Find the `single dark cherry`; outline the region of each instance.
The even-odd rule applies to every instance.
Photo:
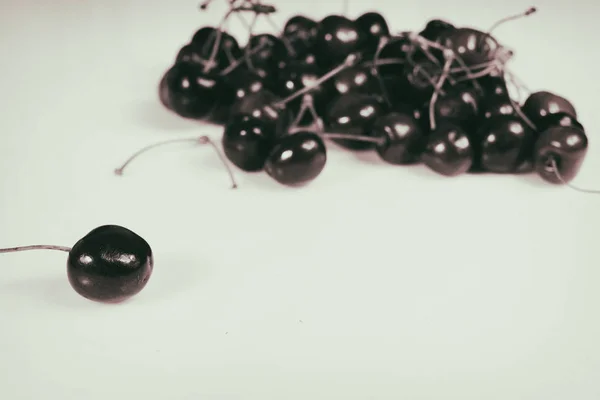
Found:
[[[313,180],[321,173],[325,166],[327,157],[325,143],[315,132],[301,131],[288,136],[284,136],[277,139],[273,149],[267,159],[264,168],[268,175],[280,183],[285,185],[292,186],[303,185]]]
[[[478,30],[470,28],[458,28],[453,30],[443,32],[440,36],[439,40],[442,45],[454,51],[456,55],[461,57],[465,64],[470,67],[488,62],[494,60],[495,53],[500,47],[498,43],[492,36]]]
[[[230,119],[239,116],[251,116],[264,121],[269,124],[273,125],[277,134],[283,134],[288,128],[290,122],[290,111],[284,107],[277,107],[275,104],[282,99],[270,91],[264,89],[257,92],[250,93],[240,99],[233,104],[230,110]]]
[[[225,31],[221,31],[221,37],[216,49],[215,56],[216,68],[220,71],[242,56],[242,51],[236,39]],[[194,50],[194,56],[205,61],[210,59],[213,53],[214,47],[216,43],[218,31],[213,27],[203,27],[196,32],[193,36],[190,43]]]
[[[532,157],[533,149],[536,137],[536,133],[519,117],[510,115],[502,115],[488,120],[478,131],[477,136],[480,140],[481,152],[481,157],[480,164],[483,169],[489,172],[500,173],[517,173],[528,172],[532,170]]]
[[[190,43],[182,47],[178,53],[175,62],[177,63],[182,62],[186,62],[198,64],[203,65],[206,61],[202,54],[202,49]]]
[[[146,285],[153,271],[153,257],[151,248],[145,240],[133,232],[120,226],[108,225],[94,229],[76,243],[69,253],[67,268],[68,280],[75,291],[85,298],[96,301],[114,303],[121,302],[139,293]]]
[[[224,77],[224,83],[219,93],[219,99],[215,108],[208,118],[211,122],[218,124],[225,124],[228,120],[231,113],[231,109],[234,104],[249,95],[265,90],[265,83],[263,79],[255,73],[247,69],[240,68]]]
[[[309,92],[312,96],[316,111],[320,114],[324,111],[331,97],[331,90],[326,84],[322,84],[315,86],[316,81],[321,77],[320,70],[315,64],[309,64],[302,62],[294,61],[289,64],[279,72],[278,93],[283,99],[294,94],[294,93],[307,87],[315,87]],[[289,103],[285,106],[293,115],[297,115],[302,103],[302,95]],[[303,119],[300,123],[303,125],[313,122],[309,113],[305,113]]]
[[[220,98],[220,90],[222,83],[220,76],[210,73],[205,73],[202,66],[192,63],[182,62],[174,65],[164,75],[159,85],[159,96],[163,104],[167,104],[169,109],[181,116],[186,118],[199,119],[204,119],[212,112]]]
[[[243,170],[249,172],[259,171],[263,169],[265,162],[273,147],[276,136],[274,125],[269,123],[264,120],[247,115],[241,115],[232,118],[225,128],[222,140],[223,149],[226,156],[234,165]]]
[[[350,93],[341,96],[332,102],[331,106],[324,119],[327,132],[348,134],[360,136],[373,136],[373,125],[378,118],[387,111],[382,99],[378,96],[363,94]],[[340,139],[334,139],[333,141],[343,147],[354,150],[365,150],[374,148],[374,143]]]
[[[316,58],[321,67],[327,70],[340,64],[344,61],[349,54],[357,52],[361,50],[365,43],[365,36],[356,23],[345,17],[337,15],[331,15],[326,17],[319,23],[319,27],[314,47]]]
[[[585,131],[583,126],[576,118],[569,114],[565,113],[556,113],[554,114],[550,114],[543,118],[539,121],[536,127],[539,132],[543,132],[552,127],[559,126],[576,128]]]
[[[329,87],[331,95],[334,96],[343,95],[349,93],[356,93],[375,94],[380,93],[380,85],[376,77],[371,72],[370,68],[362,66],[353,66],[343,70],[324,84]]]
[[[473,160],[473,152],[470,140],[465,131],[460,127],[451,123],[446,122],[438,126],[436,130],[429,135],[427,144],[421,159],[429,168],[438,173],[445,176],[456,176],[467,172],[471,167]]]
[[[483,99],[483,103],[481,106],[480,115],[482,120],[493,118],[499,116],[508,116],[515,115],[515,110],[512,103],[510,99],[507,95],[491,95],[493,96],[488,96]]]
[[[372,129],[372,136],[385,138],[386,141],[376,146],[376,150],[380,157],[385,161],[392,164],[401,165],[413,164],[419,161],[427,140],[426,141],[425,133],[420,124],[413,114],[406,112],[392,112],[378,118],[375,122]]]
[[[567,183],[574,179],[579,171],[587,153],[588,143],[588,139],[584,131],[576,127],[564,126],[556,126],[548,129],[542,133],[536,142],[533,153],[534,157],[534,167],[537,173],[545,180],[551,183],[558,184],[563,183],[557,175],[552,163],[554,161],[561,177]]]
[[[246,51],[251,51],[260,47],[260,49],[249,56],[250,62],[249,67],[256,73],[264,79],[271,79],[275,80],[279,69],[284,68],[289,58],[288,50],[282,40],[270,34],[259,34],[251,37],[247,45]]]
[[[420,37],[421,36],[431,41],[437,41],[440,36],[445,33],[453,31],[456,29],[454,25],[446,21],[438,19],[433,19],[428,22],[425,27],[420,33]]]
[[[447,89],[446,95],[439,96],[435,104],[434,110],[437,124],[443,121],[450,121],[455,123],[466,129],[467,133],[471,133],[474,129],[478,121],[479,111],[479,97],[476,90],[471,85],[462,85]],[[427,112],[429,109],[429,105],[427,102],[425,105]],[[425,115],[429,115],[428,111]]]
[[[541,120],[551,114],[562,113],[568,114],[577,119],[577,113],[572,103],[563,97],[547,91],[538,91],[530,95],[522,106],[522,110],[525,114],[536,127],[543,121]]]
[[[311,50],[315,42],[318,30],[318,22],[304,16],[297,15],[289,19],[286,23],[283,30],[283,35],[289,42],[291,44],[295,54],[295,58],[298,59],[305,57]]]
[[[363,53],[366,57],[374,55],[379,45],[379,43],[382,37],[389,37],[390,33],[388,25],[384,17],[380,13],[374,12],[367,12],[356,19],[355,21],[359,28],[363,33],[365,37],[365,41]]]

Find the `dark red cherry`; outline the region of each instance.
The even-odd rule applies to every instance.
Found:
[[[421,36],[431,41],[435,41],[444,33],[452,31],[456,29],[454,25],[446,21],[438,19],[433,19],[428,22],[424,29],[420,32],[420,36]]]
[[[290,122],[290,113],[288,109],[275,106],[275,104],[282,99],[270,91],[264,89],[257,92],[250,93],[235,102],[231,107],[230,114],[230,118],[238,116],[251,116],[257,119],[262,119],[265,123],[273,125],[277,133],[281,134],[285,132]]]
[[[235,72],[224,77],[224,83],[220,92],[220,99],[215,109],[211,114],[209,120],[214,123],[221,124],[226,123],[229,118],[233,104],[240,101],[245,97],[251,94],[257,93],[265,89],[265,84],[263,79],[249,69],[239,68]]]
[[[556,163],[557,168],[560,175],[565,182],[570,182],[577,175],[586,156],[588,145],[588,139],[584,131],[576,127],[564,126],[556,126],[548,129],[541,134],[536,142],[533,154],[534,160],[534,167],[537,173],[545,180],[551,183],[558,184],[563,183],[557,175],[553,167],[552,160]]]
[[[477,79],[477,83],[482,87],[485,97],[500,96],[509,96],[507,85],[505,79],[501,76],[493,76],[487,75]]]
[[[470,28],[458,28],[453,30],[442,33],[439,39],[442,45],[454,51],[454,53],[462,59],[467,66],[473,66],[485,63],[494,59],[495,52],[499,49],[499,43],[491,36],[480,31]]]
[[[315,132],[301,131],[291,135],[281,137],[277,139],[273,148],[267,159],[264,167],[267,174],[281,184],[292,186],[303,185],[315,179],[323,170],[325,166],[327,157],[325,143]]]
[[[186,62],[199,64],[203,66],[206,61],[202,54],[201,49],[200,49],[192,44],[187,44],[181,48],[176,57],[176,62]]]
[[[404,67],[404,73],[408,82],[412,87],[417,98],[416,101],[421,101],[424,99],[429,99],[434,91],[434,84],[440,76],[441,70],[439,66],[430,60],[419,59],[416,63],[406,63]]]
[[[348,134],[360,136],[360,135],[373,136],[373,125],[378,118],[386,111],[384,104],[381,98],[373,95],[350,93],[351,94],[342,95],[332,102],[331,106],[324,119],[327,132]],[[341,139],[336,139],[333,141],[343,147],[354,150],[362,150],[371,149],[375,146],[372,143]]]
[[[248,43],[246,51],[250,51],[256,49],[260,46],[261,50],[259,50],[249,57],[250,61],[250,68],[264,79],[274,79],[279,69],[284,67],[289,58],[288,50],[282,40],[270,34],[259,34],[251,37]]]
[[[330,91],[327,86],[323,84],[315,86],[315,83],[321,76],[319,68],[314,64],[307,64],[302,62],[294,61],[280,71],[279,75],[278,90],[279,95],[283,98],[287,97],[307,87],[316,87],[309,92],[313,97],[314,105],[318,113],[322,112],[325,108],[331,96]],[[285,106],[293,115],[297,115],[302,102],[302,95],[289,103]],[[308,124],[313,122],[309,113],[305,113],[303,120],[300,124]]]
[[[383,160],[389,163],[399,165],[412,164],[418,162],[426,144],[426,140],[425,133],[420,124],[413,114],[406,112],[392,112],[378,118],[375,122],[372,129],[372,135],[376,137],[384,137],[386,141],[376,146],[376,151]]]
[[[461,85],[448,89],[445,95],[438,96],[435,106],[435,110],[436,122],[444,121],[452,121],[466,129],[468,133],[472,131],[479,115],[479,97],[475,89],[469,85]],[[428,111],[429,104],[426,104],[426,110]]]
[[[569,114],[565,113],[558,113],[554,114],[550,114],[543,118],[539,121],[536,127],[539,132],[543,132],[552,127],[559,126],[576,128],[581,130],[585,130],[583,126],[576,118]]]
[[[365,36],[354,21],[342,16],[336,15],[331,15],[320,21],[314,49],[317,61],[323,69],[329,69],[342,63],[349,54],[359,51],[363,48],[365,41]]]
[[[226,156],[234,165],[243,170],[249,172],[259,171],[263,169],[266,160],[272,149],[276,135],[274,125],[257,118],[246,115],[233,117],[226,126],[224,132],[222,139],[223,150]]]
[[[133,232],[121,226],[107,225],[94,229],[76,243],[69,252],[67,264],[67,271],[68,279],[73,289],[82,296],[93,301],[116,303],[124,301],[140,292],[146,285],[153,271],[153,257],[151,248],[145,240]]]
[[[294,50],[296,59],[300,59],[306,56],[311,50],[316,38],[318,29],[318,23],[312,19],[298,15],[289,19],[286,23],[283,30],[283,35],[289,42]]]
[[[362,66],[355,66],[344,69],[326,83],[327,86],[331,88],[330,92],[332,96],[343,95],[349,93],[359,93],[372,94],[380,92],[380,85],[376,77],[371,72],[370,68]]]
[[[481,157],[480,165],[485,170],[489,172],[500,173],[514,173],[531,171],[532,163],[532,152],[536,137],[536,133],[519,117],[510,115],[503,115],[488,120],[480,129],[477,134],[480,141]]]
[[[536,127],[541,123],[542,119],[551,114],[561,113],[565,113],[574,117],[577,118],[577,114],[575,109],[571,102],[564,98],[556,94],[546,91],[538,91],[530,95],[522,106],[522,110],[525,114]]]
[[[493,95],[484,98],[480,113],[482,119],[488,119],[499,116],[508,116],[515,115],[515,110],[510,99],[507,95]]]
[[[386,64],[385,61],[393,60],[405,61],[409,52],[411,52],[414,46],[409,38],[397,38],[395,37],[386,44],[379,53],[379,59],[384,61],[378,64],[377,71],[382,77],[403,77],[405,72],[404,68],[404,64]]]
[[[376,12],[367,12],[356,19],[356,23],[365,36],[365,41],[364,50],[365,56],[373,56],[377,50],[381,37],[390,37],[390,33],[388,25],[384,17],[380,14]]]
[[[168,104],[168,108],[183,117],[197,119],[204,119],[213,111],[220,98],[220,91],[222,83],[220,76],[210,73],[205,73],[201,65],[190,63],[183,62],[175,64],[165,74],[159,85],[159,96],[163,104]]]
[[[432,170],[442,175],[449,176],[456,176],[467,172],[471,167],[473,160],[473,152],[470,140],[466,132],[460,126],[447,122],[438,126],[436,130],[429,135],[427,144],[421,159]]]
[[[216,53],[217,70],[222,70],[243,55],[240,47],[236,39],[226,32],[221,31],[221,37],[217,46]],[[210,60],[218,35],[218,30],[212,27],[205,27],[198,30],[193,36],[191,40],[191,44],[195,50],[195,56],[206,60]]]

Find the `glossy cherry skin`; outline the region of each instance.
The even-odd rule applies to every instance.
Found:
[[[539,121],[536,127],[539,132],[543,132],[552,127],[559,126],[576,128],[585,131],[583,125],[575,118],[571,115],[566,113],[557,113],[548,115]]]
[[[262,48],[248,58],[251,60],[251,69],[264,79],[275,79],[278,70],[284,67],[289,58],[288,50],[282,40],[270,34],[259,34],[251,37],[245,51],[250,51],[259,47]]]
[[[382,37],[389,37],[390,33],[388,25],[385,19],[381,14],[374,12],[367,12],[356,19],[355,21],[359,28],[363,33],[365,37],[365,42],[363,50],[365,56],[373,56],[377,49],[380,41]]]
[[[586,156],[588,145],[588,139],[584,131],[578,128],[565,126],[556,126],[548,129],[541,134],[536,142],[533,153],[535,170],[542,178],[548,182],[556,184],[562,183],[552,167],[551,160],[555,161],[560,175],[565,182],[570,182],[577,175]]]
[[[365,35],[355,22],[345,17],[337,15],[330,15],[322,20],[319,24],[319,27],[314,47],[315,54],[318,62],[322,68],[329,69],[342,63],[349,54],[359,51],[363,48],[366,39]]]
[[[327,132],[348,134],[360,136],[360,135],[373,136],[373,125],[378,118],[386,112],[386,108],[381,98],[373,95],[350,93],[339,97],[332,103],[330,108],[324,119]],[[334,142],[345,148],[355,150],[365,150],[374,148],[374,143],[342,139],[335,139]]]
[[[255,73],[246,69],[240,69],[224,77],[224,83],[220,92],[220,99],[216,107],[210,115],[209,120],[214,123],[221,124],[226,123],[230,115],[232,106],[247,96],[265,90],[265,81]]]
[[[318,22],[304,16],[297,15],[289,19],[286,23],[283,30],[283,35],[289,42],[291,44],[294,51],[294,58],[299,59],[306,56],[306,55],[311,49],[316,39],[318,28]]]
[[[470,140],[466,132],[460,126],[450,123],[443,123],[436,128],[428,137],[427,145],[421,158],[425,165],[434,171],[442,175],[451,177],[466,173],[471,167],[473,160],[473,151]]]
[[[547,91],[540,91],[531,94],[522,106],[522,110],[525,114],[536,127],[541,123],[543,118],[551,114],[561,113],[565,113],[577,119],[577,114],[573,104],[563,97]]]
[[[257,92],[250,93],[240,99],[233,104],[230,110],[230,119],[239,116],[251,116],[255,118],[263,120],[265,123],[273,125],[277,134],[283,134],[289,125],[290,121],[290,111],[284,107],[278,107],[274,104],[282,99],[270,91],[264,89]]]
[[[505,79],[501,76],[493,76],[487,75],[477,79],[477,82],[483,90],[485,97],[500,96],[509,96],[507,85]]]
[[[283,185],[294,186],[303,185],[315,179],[323,170],[327,161],[326,147],[322,139],[315,132],[302,131],[289,135],[278,138],[271,152],[267,158],[264,168],[268,175]]]
[[[484,120],[499,116],[508,116],[515,115],[515,110],[512,103],[507,95],[497,95],[493,96],[489,96],[484,99],[481,106],[480,115]]]
[[[412,164],[418,162],[426,144],[426,139],[425,132],[422,128],[418,120],[412,115],[406,112],[391,112],[378,118],[375,122],[372,129],[372,135],[376,137],[382,137],[386,139],[383,143],[377,144],[376,149],[381,159],[391,164],[400,165]]]
[[[361,66],[353,66],[343,70],[324,84],[330,88],[331,96],[337,96],[349,93],[360,93],[371,94],[380,92],[380,86],[378,80],[371,72],[370,68]]]
[[[67,271],[68,279],[73,289],[82,296],[90,300],[108,303],[118,303],[128,299],[140,292],[146,285],[153,271],[153,257],[151,248],[145,240],[133,232],[120,226],[106,225],[94,229],[76,243],[69,253],[67,264]]]
[[[536,138],[536,134],[520,117],[509,115],[498,116],[487,121],[479,130],[477,136],[480,140],[481,157],[480,165],[485,171],[497,173],[512,173],[529,172],[532,168],[532,158],[533,148]]]
[[[443,33],[450,32],[456,29],[454,25],[446,21],[438,19],[433,19],[428,22],[424,29],[420,32],[420,36],[421,36],[431,41],[436,41]]]
[[[331,97],[329,87],[323,84],[315,86],[316,82],[321,76],[319,68],[314,64],[309,64],[302,62],[294,61],[279,72],[278,93],[283,99],[307,87],[315,87],[309,92],[313,98],[313,103],[317,112],[321,115]],[[286,105],[286,109],[290,110],[292,115],[297,115],[303,100],[301,95]],[[312,122],[312,116],[306,112],[300,124],[308,124]]]
[[[265,162],[273,147],[276,136],[274,125],[257,118],[246,115],[243,115],[232,118],[225,128],[222,140],[223,149],[226,156],[234,165],[243,170],[249,172],[259,171],[263,169]]]
[[[236,39],[226,32],[222,31],[216,54],[217,69],[221,70],[227,67],[231,63],[242,56],[242,51]],[[198,30],[193,36],[191,40],[191,44],[195,50],[196,54],[206,60],[210,59],[217,37],[217,30],[212,27],[205,27]]]
[[[220,77],[211,73],[205,73],[202,66],[192,63],[181,62],[174,65],[164,75],[159,85],[159,96],[162,103],[167,105],[168,108],[183,117],[195,119],[204,119],[212,112],[219,100],[221,95],[220,89],[222,84]]]
[[[499,46],[496,40],[492,37],[480,31],[470,28],[458,28],[453,30],[443,32],[440,36],[439,40],[441,44],[450,49],[460,56],[467,66],[472,66],[485,63],[494,59],[495,52],[498,50]]]

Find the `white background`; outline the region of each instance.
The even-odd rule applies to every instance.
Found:
[[[98,305],[76,295],[65,276],[66,253],[37,252],[2,255],[0,283],[0,399],[228,399],[597,400],[600,396],[600,258],[598,250],[600,197],[546,184],[535,176],[463,176],[445,179],[422,167],[392,167],[330,146],[327,169],[311,186],[296,190],[278,186],[265,175],[237,173],[240,190],[229,191],[225,173],[210,148],[171,145],[140,158],[120,179],[111,173],[131,152],[156,140],[209,134],[218,140],[222,130],[181,119],[161,108],[157,96],[157,81],[195,30],[220,18],[224,6],[216,4],[207,15],[197,11],[198,1],[134,0],[3,0],[0,4],[0,184],[0,246],[40,243],[71,245],[96,226],[114,223],[133,229],[150,243],[155,253],[155,271],[146,289],[130,302],[117,306]],[[590,138],[590,152],[575,184],[600,188],[597,30],[598,1],[538,1],[539,14],[499,29],[497,38],[517,51],[511,68],[533,89],[550,89],[574,101]],[[444,17],[455,23],[484,29],[498,19],[535,5],[518,1],[375,1],[350,3],[350,17],[374,8],[385,14],[393,30],[419,29],[432,17]],[[319,18],[342,9],[341,1],[280,2],[279,24],[297,11]],[[238,24],[231,29],[241,39],[244,31]]]

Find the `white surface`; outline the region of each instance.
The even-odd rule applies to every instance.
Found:
[[[156,87],[161,74],[197,28],[215,20],[222,7],[205,16],[196,11],[197,0],[80,1],[4,0],[0,5],[0,79],[2,115],[0,119],[1,246],[41,243],[71,245],[96,226],[114,222],[136,231],[152,245],[156,259],[155,272],[144,292],[121,307],[95,304],[77,296],[66,281],[64,253],[36,252],[2,255],[0,286],[0,399],[226,399],[597,400],[600,396],[600,344],[599,197],[541,183],[536,177],[484,176],[439,177],[422,167],[400,168],[357,160],[353,154],[331,147],[327,169],[311,186],[296,191],[279,187],[266,176],[237,173],[241,190],[228,191],[226,175],[210,149],[174,145],[141,157],[121,179],[111,175],[114,168],[135,149],[157,140],[208,133],[218,138],[221,131],[177,118],[159,106]],[[512,69],[534,89],[551,89],[573,100],[591,139],[588,159],[576,182],[582,186],[600,187],[598,135],[597,20],[600,2],[539,0],[540,15],[503,27],[497,38],[517,50]],[[520,1],[376,1],[367,4],[385,13],[394,30],[416,29],[435,16],[484,29],[497,19],[532,5]],[[337,2],[281,2],[278,22],[301,10],[318,18],[337,11]],[[349,6],[353,17],[369,9],[358,0]]]

